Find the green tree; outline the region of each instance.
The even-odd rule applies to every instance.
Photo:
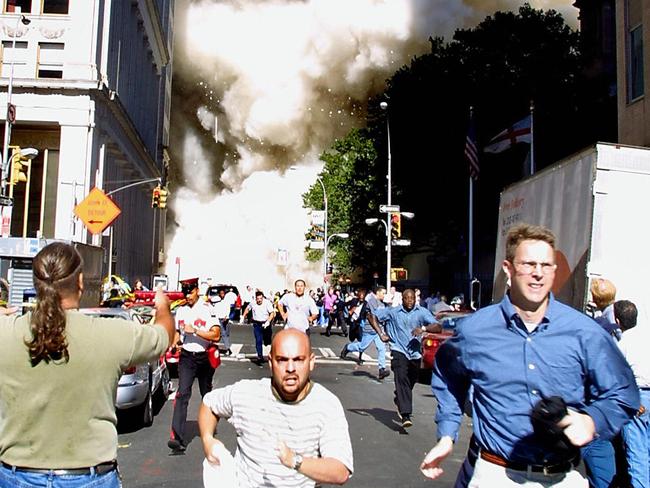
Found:
[[[323,170],[319,175],[326,189],[328,204],[328,235],[345,232],[349,234],[349,239],[334,239],[330,241],[328,262],[333,265],[335,278],[342,275],[349,275],[357,266],[362,265],[368,254],[377,244],[376,232],[372,232],[363,220],[377,213],[378,203],[376,190],[377,180],[376,164],[377,154],[373,141],[365,130],[354,129],[343,138],[336,140],[331,148],[321,154],[320,159],[324,164]],[[323,209],[323,189],[317,180],[303,195],[304,208]],[[306,249],[306,256],[309,261],[323,260],[323,250]]]

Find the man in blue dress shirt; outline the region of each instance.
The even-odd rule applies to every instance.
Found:
[[[531,412],[541,399],[561,397],[569,409],[557,425],[564,440],[574,446],[584,446],[596,437],[609,438],[614,436],[639,408],[639,395],[632,371],[610,336],[587,316],[555,300],[551,292],[555,274],[555,238],[551,231],[543,227],[522,224],[513,228],[508,234],[503,268],[509,280],[510,290],[500,303],[484,308],[465,320],[437,353],[432,386],[438,401],[437,421],[439,441],[425,457],[420,468],[424,475],[434,480],[442,474],[441,463],[452,451],[462,417],[464,403],[469,387],[473,386],[473,429],[480,450],[470,487],[587,487],[588,483],[574,468],[579,459],[567,459],[567,451],[559,450],[536,436],[531,421]]]
[[[425,308],[416,305],[414,290],[408,289],[402,293],[402,305],[394,307],[377,308],[367,315],[368,320],[383,342],[390,342],[391,352],[391,367],[394,373],[395,391],[395,401],[403,428],[412,427],[412,390],[418,379],[421,359],[421,336],[423,332],[438,332],[442,329],[431,313]],[[379,322],[383,322],[385,330],[383,331]]]

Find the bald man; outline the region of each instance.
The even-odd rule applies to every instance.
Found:
[[[232,385],[212,391],[203,398],[198,417],[200,433],[206,458],[217,465],[219,461],[215,454],[215,446],[221,443],[215,436],[219,419],[228,418],[237,433],[237,449],[235,455],[236,474],[239,488],[295,486],[305,488],[323,484],[345,484],[353,471],[353,457],[347,422],[340,401],[328,390],[310,380],[310,373],[314,370],[315,360],[308,336],[297,329],[286,329],[276,334],[272,343],[269,365],[271,377],[258,380],[241,380]]]

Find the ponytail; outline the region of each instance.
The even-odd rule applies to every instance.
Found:
[[[31,316],[31,327],[32,339],[25,341],[33,367],[42,361],[46,362],[64,360],[66,363],[69,359],[68,345],[66,335],[66,316],[61,304],[61,299],[79,292],[79,276],[82,270],[82,258],[74,247],[64,243],[56,242],[45,247],[36,256],[33,263],[34,284],[37,292],[37,299],[35,308]]]

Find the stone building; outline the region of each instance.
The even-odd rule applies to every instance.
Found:
[[[1,53],[0,106],[6,107],[10,76],[13,68],[12,104],[16,106],[16,120],[9,140],[11,145],[36,148],[40,154],[32,161],[29,181],[13,186],[14,205],[11,223],[11,236],[55,238],[102,246],[105,250],[105,271],[111,254],[113,272],[131,279],[141,277],[146,283],[151,274],[156,272],[164,256],[164,211],[151,209],[151,192],[156,183],[142,184],[111,195],[123,212],[105,234],[92,236],[74,215],[73,209],[95,186],[107,192],[132,183],[162,176],[168,163],[169,119],[171,87],[174,0],[3,0],[0,16]]]

